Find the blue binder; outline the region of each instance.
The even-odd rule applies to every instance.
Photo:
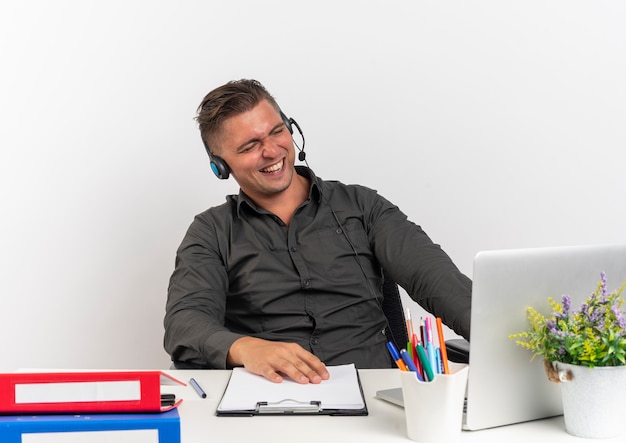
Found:
[[[180,421],[177,408],[161,413],[92,414],[78,415],[49,415],[27,416],[23,415],[9,416],[0,416],[0,443],[21,443],[23,434],[41,434],[36,437],[41,438],[46,435],[50,438],[42,441],[59,441],[58,436],[59,432],[72,433],[83,432],[85,442],[91,441],[89,436],[92,432],[107,431],[120,431],[157,430],[159,443],[180,443]],[[111,437],[115,439],[116,433],[112,432]],[[120,436],[124,434],[120,432]]]

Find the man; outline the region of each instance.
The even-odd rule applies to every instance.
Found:
[[[321,180],[307,167],[295,166],[295,150],[291,132],[294,121],[285,118],[273,97],[255,80],[242,80],[227,83],[207,94],[198,110],[197,122],[215,174],[221,178],[234,177],[240,187],[239,195],[228,196],[226,203],[209,209],[195,218],[177,252],[176,265],[170,282],[165,319],[165,348],[174,360],[215,368],[242,366],[277,383],[287,376],[300,383],[318,383],[329,377],[325,365],[353,363],[360,368],[391,367],[384,334],[386,322],[381,306],[382,268],[416,301],[468,339],[471,283],[432,240],[396,207],[369,188]]]

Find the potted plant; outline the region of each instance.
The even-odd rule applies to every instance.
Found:
[[[534,353],[533,357],[542,356],[549,380],[561,383],[565,426],[568,433],[581,437],[594,438],[609,438],[620,434],[626,414],[626,403],[622,400],[626,394],[626,317],[623,294],[626,284],[626,280],[620,288],[610,293],[607,289],[606,275],[603,271],[597,288],[578,309],[572,309],[570,295],[563,295],[560,304],[549,297],[552,313],[547,317],[530,306],[527,312],[530,325],[529,330],[509,335],[517,344]]]

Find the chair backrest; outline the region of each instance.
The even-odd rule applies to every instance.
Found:
[[[402,302],[397,284],[391,278],[387,272],[383,270],[383,293],[384,297],[382,307],[388,322],[388,326],[385,330],[387,338],[395,344],[398,349],[406,348],[408,337],[406,328],[406,324]]]
[[[406,328],[406,320],[402,303],[397,284],[393,281],[387,273],[383,271],[383,288],[384,300],[382,306],[384,312],[387,318],[388,326],[385,330],[387,337],[396,344],[397,349],[405,348],[408,341],[408,336]],[[462,338],[454,338],[445,341],[448,360],[457,363],[469,363],[469,341]]]

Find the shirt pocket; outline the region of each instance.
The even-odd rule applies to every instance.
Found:
[[[358,266],[362,266],[367,273],[375,269],[376,265],[366,232],[360,220],[349,220],[340,226],[318,230],[311,238],[311,244],[303,245],[305,250],[303,255],[311,265],[310,270],[318,270],[322,279],[330,278],[335,282],[349,282],[356,274],[361,281],[364,273]]]

